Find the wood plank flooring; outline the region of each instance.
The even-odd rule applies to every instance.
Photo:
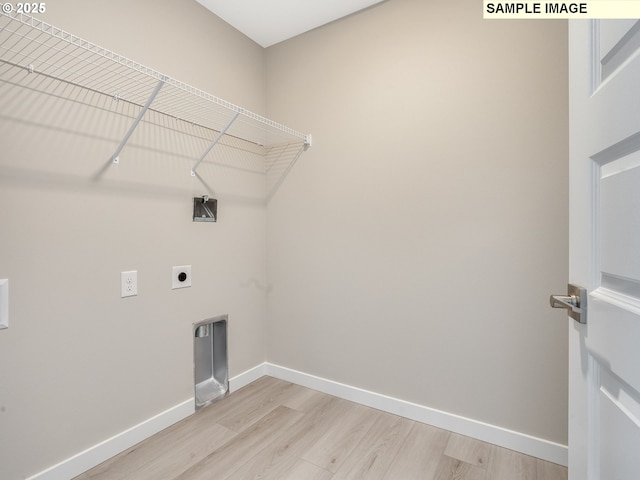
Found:
[[[378,480],[567,480],[567,468],[453,433],[376,410],[270,377],[262,378],[79,476],[76,480],[248,480],[342,480],[355,479]]]

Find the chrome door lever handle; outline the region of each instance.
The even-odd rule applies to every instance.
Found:
[[[550,303],[551,307],[556,308],[566,308],[571,310],[575,307],[578,307],[578,298],[573,295],[550,295]]]
[[[550,295],[550,305],[554,308],[564,308],[569,310],[569,316],[580,323],[586,323],[587,289],[572,284],[568,284],[568,295]]]

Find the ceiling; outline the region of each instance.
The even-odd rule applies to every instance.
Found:
[[[238,30],[265,48],[348,15],[378,3],[384,0],[197,0],[198,2]]]

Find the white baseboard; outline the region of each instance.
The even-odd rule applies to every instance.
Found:
[[[195,409],[194,397],[179,404],[146,420],[67,459],[62,462],[26,479],[28,480],[68,480],[96,466],[123,451],[194,413]]]
[[[229,391],[233,392],[266,375],[267,363],[262,363],[230,379],[229,380]]]
[[[424,423],[516,451],[561,465],[568,466],[568,450],[567,446],[496,426],[384,395],[318,377],[277,365],[266,363],[264,370],[267,375],[374,408],[383,411]]]
[[[265,375],[280,379],[387,412],[474,438],[565,466],[568,461],[568,450],[566,446],[524,434],[449,413],[355,387],[265,362],[234,377],[229,380],[230,391],[235,391]],[[68,480],[98,465],[104,461],[194,413],[195,409],[194,399],[191,398],[82,452],[27,479],[28,480]]]
[[[28,480],[68,480],[75,477],[160,431],[187,417],[195,412],[195,402],[193,397],[183,402],[118,434],[71,457],[27,479]],[[235,391],[265,375],[267,364],[263,363],[230,379],[229,386],[230,391]]]

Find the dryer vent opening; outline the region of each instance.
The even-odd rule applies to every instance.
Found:
[[[193,324],[194,353],[195,408],[197,409],[209,404],[225,396],[228,392],[228,368],[227,345],[227,315],[222,315]]]

